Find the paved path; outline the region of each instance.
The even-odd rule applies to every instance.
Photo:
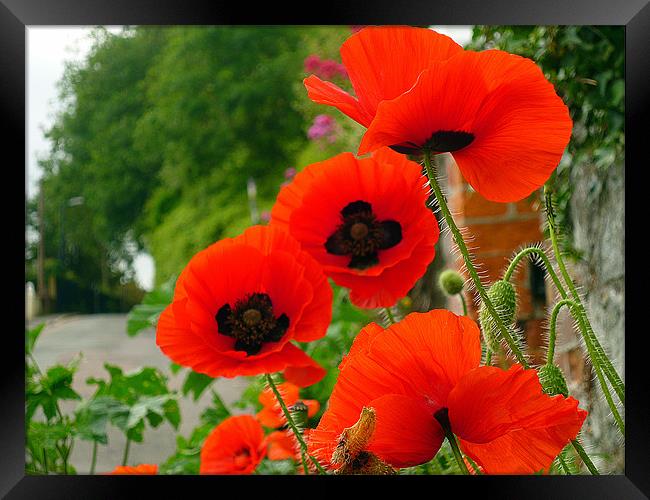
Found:
[[[97,386],[85,383],[88,377],[109,378],[103,364],[107,362],[119,366],[126,372],[145,366],[159,367],[169,378],[170,389],[180,389],[184,378],[183,372],[174,377],[169,370],[170,360],[160,352],[155,343],[155,333],[152,329],[142,332],[135,337],[129,337],[126,333],[126,314],[101,314],[97,315],[60,315],[46,318],[46,325],[37,343],[34,354],[41,368],[45,369],[56,363],[67,363],[80,352],[84,353],[72,386],[84,398],[92,395]],[[129,464],[148,463],[160,464],[176,450],[176,432],[167,422],[156,429],[146,429],[143,444],[131,443]],[[113,427],[109,427],[108,445],[99,447],[96,469],[97,473],[109,471],[121,463],[125,442],[123,434]],[[182,420],[179,432],[187,437],[198,423],[200,413],[209,404],[210,394],[206,392],[197,403],[189,397],[179,399]],[[222,378],[217,380],[213,386],[227,405],[237,400],[248,383],[244,378],[227,379]],[[92,443],[76,439],[70,461],[79,474],[88,473],[92,451]],[[62,411],[71,411],[78,402],[63,402]],[[30,325],[40,323],[38,317]]]

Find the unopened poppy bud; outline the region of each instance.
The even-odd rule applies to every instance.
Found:
[[[298,427],[302,428],[306,427],[308,416],[308,406],[301,400],[297,400],[289,409],[292,418],[294,422]]]
[[[568,398],[568,389],[566,381],[559,367],[552,364],[547,364],[538,369],[538,376],[544,392],[549,395],[552,396],[560,394]]]
[[[517,302],[516,293],[512,284],[506,280],[498,280],[487,291],[488,297],[496,310],[503,325],[508,328],[514,323]],[[488,344],[493,352],[498,351],[498,346],[501,339],[501,333],[489,310],[482,302],[479,311],[479,320],[483,333]]]
[[[408,296],[406,296],[399,300],[399,306],[406,310],[410,310],[413,304],[413,300]]]
[[[464,285],[464,281],[461,275],[457,272],[451,269],[447,269],[442,272],[439,276],[439,285],[443,292],[448,295],[455,295],[460,293],[463,289]]]

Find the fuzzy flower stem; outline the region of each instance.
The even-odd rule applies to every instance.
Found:
[[[563,299],[566,294],[560,281],[552,266],[548,257],[543,249],[536,247],[528,247],[521,250],[511,261],[504,275],[503,280],[509,281],[519,262],[526,256],[530,254],[537,254],[543,262],[546,270],[553,281],[556,287],[561,294],[564,292]]]
[[[466,267],[475,286],[482,300],[493,319],[501,334],[520,364],[525,368],[529,368],[528,362],[522,352],[505,326],[488,296],[486,291],[482,284],[479,276],[473,264],[468,250],[461,233],[455,223],[448,207],[441,189],[437,181],[431,158],[431,152],[425,149],[424,152],[424,163],[428,179],[444,218],[463,257]]]
[[[386,313],[389,325],[389,326],[396,323],[395,317],[394,316],[392,312],[390,307],[385,307],[384,309]]]
[[[572,440],[572,444],[574,448],[582,460],[585,465],[589,470],[592,475],[601,475],[584,449],[577,439]]]
[[[466,316],[468,315],[468,311],[466,301],[462,293],[462,291],[459,295],[459,297],[460,297],[463,309],[463,313],[465,317]]]
[[[547,218],[550,237],[557,264],[566,283],[577,306],[577,320],[581,328],[587,347],[591,346],[589,353],[591,360],[594,365],[599,365],[609,380],[620,401],[625,404],[625,387],[619,375],[608,357],[605,353],[595,334],[588,318],[586,312],[576,288],[567,270],[559,248],[552,202],[552,193],[550,188],[547,183],[544,188]]]
[[[485,366],[491,366],[492,356],[492,351],[488,348],[487,347],[486,353]]]
[[[556,339],[556,329],[557,317],[562,307],[565,306],[569,307],[572,309],[576,306],[575,302],[569,299],[565,299],[558,302],[554,307],[551,314],[550,321],[550,329],[549,342],[547,354],[547,364],[553,364],[554,353],[555,349]]]
[[[566,475],[571,475],[570,470],[563,457],[562,453],[564,453],[564,449],[558,456],[558,461],[564,471]]]
[[[470,474],[461,452],[458,445],[456,438],[453,433],[449,432],[444,432],[451,447],[455,458],[458,464],[460,469],[465,476]]]
[[[301,449],[301,453],[305,454],[312,462],[320,474],[327,474],[327,473],[317,460],[308,453],[308,448],[299,429],[297,427],[283,399],[272,378],[271,374],[266,374],[266,381],[273,392],[283,412],[288,424],[295,436]],[[305,463],[303,460],[303,466],[305,469],[305,474],[309,473]]]

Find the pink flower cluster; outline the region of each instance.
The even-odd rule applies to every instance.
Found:
[[[316,116],[312,125],[307,132],[309,139],[314,140],[325,139],[332,143],[336,141],[337,137],[337,128],[335,119],[328,115],[322,114],[317,116]]]
[[[304,66],[306,72],[314,74],[320,78],[329,80],[336,77],[345,79],[349,78],[347,72],[343,65],[333,60],[322,60],[318,55],[312,54],[305,59]]]

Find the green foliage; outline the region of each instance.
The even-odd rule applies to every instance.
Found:
[[[159,317],[163,310],[172,302],[175,282],[175,278],[173,278],[146,294],[143,298],[142,303],[133,307],[129,313],[127,319],[127,335],[134,336],[146,329],[156,326]]]
[[[194,401],[197,401],[205,390],[213,383],[215,379],[207,375],[199,373],[193,371],[189,371],[182,388],[183,395],[187,395],[188,393],[192,393]]]
[[[110,380],[91,378],[87,379],[88,384],[97,385],[97,390],[93,398],[108,396],[125,406],[115,408],[115,412],[110,415],[111,422],[125,433],[128,439],[137,442],[142,442],[144,429],[147,423],[154,428],[158,427],[164,420],[168,421],[173,428],[177,429],[180,423],[180,412],[176,396],[168,390],[166,377],[158,369],[151,367],[144,367],[130,374],[125,374],[121,368],[105,363],[105,368],[110,376]],[[123,410],[128,407],[128,412]]]
[[[97,396],[86,401],[79,405],[76,411],[75,430],[76,434],[80,439],[97,442],[104,445],[108,443],[107,432],[108,423],[122,419],[129,414],[129,406],[110,396]]]
[[[279,460],[270,460],[264,459],[258,466],[254,472],[257,475],[296,475],[296,464],[293,459]]]
[[[59,413],[58,404],[58,400],[77,400],[81,398],[72,388],[72,380],[77,367],[78,361],[74,359],[68,366],[56,365],[49,368],[45,374],[40,374],[40,372],[35,376],[27,380],[26,395],[26,420],[31,420],[37,409],[41,408],[45,416],[48,421],[52,419]]]
[[[26,355],[30,355],[33,351],[33,348],[41,333],[45,325],[45,321],[32,329],[26,331],[26,346],[25,344]]]
[[[219,396],[215,391],[211,391],[212,395],[212,405],[204,410],[200,416],[200,425],[196,427],[188,438],[178,435],[176,452],[160,465],[160,474],[198,474],[200,465],[200,453],[203,443],[211,431],[226,418],[230,416],[230,412]]]

